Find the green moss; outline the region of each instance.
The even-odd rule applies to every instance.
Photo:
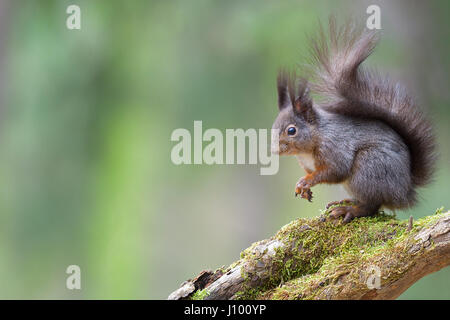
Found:
[[[198,290],[192,295],[191,300],[202,300],[209,295],[209,291],[208,293],[207,289],[202,289],[204,290]]]
[[[347,224],[341,224],[340,220],[325,219],[328,213],[323,211],[322,216],[312,219],[298,219],[283,227],[275,236],[270,239],[255,243],[241,253],[242,275],[244,282],[255,277],[262,279],[262,285],[256,289],[245,284],[242,291],[237,294],[238,299],[259,299],[263,298],[278,299],[310,299],[325,298],[335,291],[345,292],[346,288],[340,278],[346,277],[345,284],[353,286],[367,286],[362,279],[365,275],[365,270],[372,266],[383,266],[383,271],[389,273],[390,280],[400,277],[408,266],[409,256],[408,250],[414,243],[414,239],[409,239],[410,234],[436,221],[443,213],[442,209],[434,215],[414,222],[412,230],[408,230],[408,221],[399,221],[393,216],[381,213],[371,217],[358,218]],[[272,258],[270,270],[263,268],[259,272],[257,267],[263,254],[256,250],[260,245],[276,239],[285,245],[275,249],[275,254]],[[342,270],[347,270],[344,275]]]

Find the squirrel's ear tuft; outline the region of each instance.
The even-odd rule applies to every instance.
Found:
[[[303,118],[308,122],[312,123],[315,119],[315,114],[313,108],[312,101],[309,94],[308,82],[303,79],[299,80],[297,95],[292,105],[295,114]]]
[[[290,96],[291,78],[289,74],[286,70],[280,70],[278,74],[277,80],[278,100],[278,108],[280,111],[289,106],[292,105],[292,101]]]

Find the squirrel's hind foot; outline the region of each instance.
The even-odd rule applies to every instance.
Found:
[[[359,217],[370,216],[374,214],[378,211],[378,208],[374,209],[374,206],[354,205],[352,206],[341,206],[330,209],[330,218],[336,219],[343,216],[343,222],[344,224],[349,222],[355,218]],[[343,202],[347,202],[346,200],[342,200]]]
[[[355,208],[351,206],[342,206],[338,207],[332,208],[329,216],[334,219],[336,219],[342,216],[344,217],[343,219],[343,223],[347,223],[354,219],[356,216],[354,212]]]

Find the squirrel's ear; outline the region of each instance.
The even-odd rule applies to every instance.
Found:
[[[315,119],[315,115],[311,98],[310,99],[308,84],[306,80],[301,80],[298,86],[298,90],[297,94],[298,94],[293,103],[293,109],[295,114],[303,118],[308,122],[312,123]]]
[[[291,105],[292,103],[290,99],[289,91],[288,86],[289,88],[289,74],[284,70],[280,70],[278,74],[277,80],[278,102],[278,108],[280,111],[285,108]]]

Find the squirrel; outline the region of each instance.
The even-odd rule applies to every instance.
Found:
[[[279,155],[295,155],[307,174],[297,182],[294,194],[311,201],[312,197],[311,187],[321,183],[343,185],[352,198],[328,203],[326,207],[331,218],[343,217],[344,224],[357,217],[370,216],[376,214],[380,208],[396,209],[409,208],[417,202],[417,188],[425,186],[432,180],[436,159],[436,144],[431,124],[417,107],[410,96],[402,86],[372,70],[362,66],[362,62],[372,53],[378,41],[378,32],[359,27],[354,23],[348,23],[338,27],[334,18],[330,18],[328,37],[321,26],[317,37],[312,39],[311,83],[286,71],[280,71],[277,78],[278,104],[279,113],[272,128],[279,131],[279,136],[275,150]],[[310,92],[324,98],[319,102],[313,102]]]

